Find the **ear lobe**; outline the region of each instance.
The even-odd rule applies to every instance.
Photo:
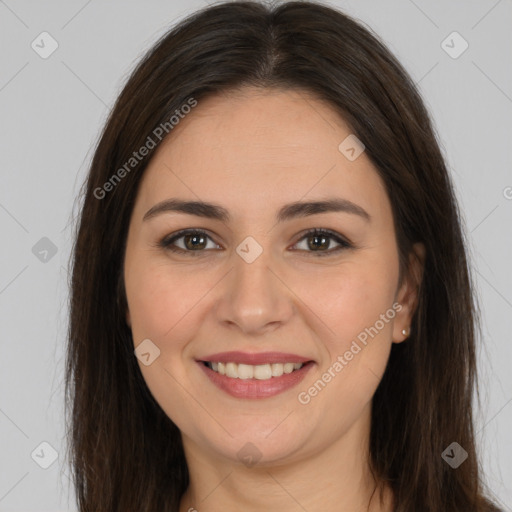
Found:
[[[419,242],[413,245],[413,249],[409,255],[409,268],[406,270],[407,274],[397,294],[396,300],[401,304],[402,308],[397,314],[394,321],[393,330],[393,343],[400,343],[404,341],[409,337],[410,333],[412,318],[416,309],[418,301],[418,293],[422,282],[426,252],[425,247],[423,243]]]

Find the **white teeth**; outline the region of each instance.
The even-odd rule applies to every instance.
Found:
[[[273,377],[279,377],[284,374],[288,374],[303,367],[303,363],[277,363],[258,365],[239,364],[232,362],[225,363],[219,362],[209,362],[208,365],[213,371],[231,378],[238,378],[244,380],[248,379],[267,380]]]
[[[275,363],[271,365],[272,371],[272,376],[274,377],[278,377],[282,375],[283,373],[283,364]]]
[[[254,367],[250,365],[243,364],[239,364],[238,367],[238,378],[241,379],[249,379],[254,377]]]
[[[284,366],[284,370],[283,370],[285,374],[291,373],[294,369],[294,363],[285,363]]]
[[[237,366],[236,364],[232,362],[227,362],[225,368],[225,374],[227,377],[236,378],[238,377],[238,371]]]
[[[264,380],[269,379],[272,377],[272,373],[270,364],[263,364],[265,365],[260,365],[254,366],[254,378],[258,379],[259,380]]]

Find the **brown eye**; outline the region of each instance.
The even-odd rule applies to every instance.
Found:
[[[200,253],[207,249],[208,240],[211,240],[214,246],[213,248],[218,248],[219,246],[215,244],[209,235],[205,231],[198,229],[189,229],[187,230],[183,230],[163,239],[159,244],[163,248],[176,252],[187,253]]]
[[[310,235],[307,237],[308,241],[308,247],[314,250],[317,249],[328,249],[330,244],[330,238],[329,236],[319,235]]]
[[[338,234],[329,230],[315,228],[309,231],[298,241],[301,242],[306,239],[306,247],[299,250],[304,250],[307,252],[316,253],[317,256],[327,256],[340,251],[341,250],[353,247],[349,242],[344,239]],[[333,242],[339,245],[334,247],[331,246],[332,242]]]
[[[205,248],[206,244],[206,238],[203,234],[196,235],[198,234],[188,234],[183,236],[184,244],[186,248],[192,250]]]
[[[213,249],[217,250],[222,248],[212,240],[205,230],[197,229],[186,229],[173,234],[163,239],[158,245],[173,252],[195,256]],[[300,252],[311,253],[316,256],[327,256],[345,249],[352,248],[352,244],[342,237],[338,233],[323,229],[313,228],[307,232],[295,245],[295,247],[306,240],[305,247],[299,248]],[[211,243],[210,247],[207,246],[210,241]]]

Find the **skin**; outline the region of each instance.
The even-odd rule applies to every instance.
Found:
[[[248,88],[203,99],[175,128],[158,149],[144,174],[130,221],[124,268],[128,308],[126,319],[132,330],[135,348],[147,337],[160,349],[160,356],[148,367],[138,361],[143,377],[158,403],[180,429],[192,483],[181,501],[180,512],[226,510],[265,511],[391,511],[393,497],[385,487],[382,502],[371,496],[376,484],[368,469],[371,400],[385,369],[392,343],[403,343],[413,315],[424,255],[423,247],[416,244],[411,273],[399,287],[399,261],[391,207],[384,185],[365,152],[351,162],[337,147],[352,131],[330,106],[304,92]],[[243,399],[231,397],[213,385],[198,366],[196,359],[229,349],[250,352],[278,351],[296,353],[316,362],[300,385],[268,399]],[[402,308],[307,405],[298,402],[297,393],[308,390],[363,331],[398,302]],[[335,197],[345,198],[365,209],[371,220],[346,212],[325,212],[276,224],[275,212],[286,203]],[[168,211],[143,222],[143,215],[158,202],[171,198],[214,202],[229,210],[233,220],[226,222]],[[174,253],[157,245],[160,240],[184,228],[203,228],[211,238],[195,255]],[[309,245],[303,231],[313,227],[334,230],[355,246],[323,257],[316,254],[340,246],[333,238],[325,249]],[[249,235],[264,249],[261,255],[249,265],[235,249]],[[236,454],[248,441],[257,447],[262,457],[254,467],[246,467]],[[186,240],[182,238],[174,243],[183,249]]]

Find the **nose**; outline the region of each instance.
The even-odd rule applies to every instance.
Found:
[[[231,328],[235,328],[247,335],[259,335],[277,329],[291,318],[294,310],[293,299],[293,294],[287,286],[279,272],[276,264],[272,260],[269,250],[265,250],[255,260],[249,263],[236,253],[232,254],[234,267],[225,278],[219,294],[219,302],[217,308],[217,314],[218,320]]]

